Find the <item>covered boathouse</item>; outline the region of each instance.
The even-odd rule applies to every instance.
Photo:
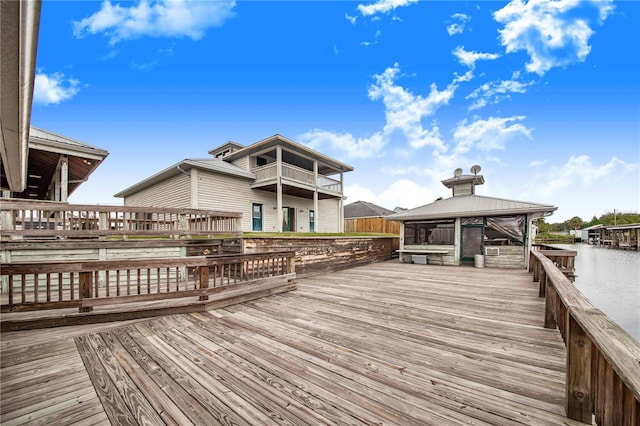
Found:
[[[454,196],[387,217],[390,220],[401,221],[399,254],[401,262],[430,263],[445,265],[466,265],[485,266],[491,268],[506,268],[523,269],[528,267],[529,255],[535,234],[537,219],[550,215],[558,208],[550,205],[476,195],[476,186],[484,184],[484,177],[478,174],[480,166],[473,166],[470,175],[462,175],[462,169],[456,169],[454,177],[441,181],[445,186],[452,189]]]

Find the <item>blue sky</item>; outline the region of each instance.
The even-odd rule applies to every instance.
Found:
[[[639,212],[640,204],[640,1],[438,1],[384,0],[369,2],[329,1],[185,1],[87,2],[43,1],[32,124],[110,151],[109,157],[69,200],[74,203],[122,204],[112,195],[183,159],[207,157],[207,151],[227,141],[249,144],[278,133],[355,167],[355,171],[345,174],[346,204],[363,199],[387,208],[420,206],[451,194],[439,181],[452,177],[454,169],[480,164],[487,184],[478,188],[477,194],[550,204],[560,207],[548,221],[557,223],[577,215],[586,220],[609,211]]]

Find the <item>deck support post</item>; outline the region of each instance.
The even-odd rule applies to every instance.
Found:
[[[93,298],[93,272],[79,272],[79,297],[82,303],[82,299],[89,299]],[[91,312],[94,308],[90,306],[80,306],[79,312]]]
[[[586,423],[592,423],[592,405],[591,372],[592,342],[572,315],[568,315],[568,322],[566,344],[566,413],[569,418]]]

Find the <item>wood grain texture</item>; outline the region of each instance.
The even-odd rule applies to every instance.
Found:
[[[91,328],[68,327],[49,331],[2,333],[2,424],[29,424],[29,414],[56,424],[55,412],[68,413],[76,424],[108,422],[112,424],[140,423],[151,418],[154,424],[292,425],[377,424],[400,425],[449,425],[582,424],[564,417],[565,349],[558,331],[544,328],[544,300],[538,298],[538,287],[524,271],[402,264],[395,260],[298,280],[297,290],[214,310]],[[47,412],[46,401],[38,397],[38,385],[46,382],[48,390],[78,381],[78,391],[90,389],[85,412],[64,405],[63,394],[55,397],[56,406]],[[51,350],[57,362],[42,356],[48,344],[64,336]],[[80,397],[69,391],[70,402]]]

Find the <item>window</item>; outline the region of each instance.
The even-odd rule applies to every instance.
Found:
[[[310,232],[315,232],[315,214],[314,210],[310,210],[309,213],[309,228]]]
[[[455,220],[433,220],[435,221],[405,222],[404,227],[404,245],[454,245],[455,224]]]
[[[485,246],[506,245],[511,245],[520,246],[524,245],[525,239],[526,216],[522,215],[516,216],[490,217],[486,217],[486,226],[484,232]]]
[[[263,227],[262,218],[262,204],[253,203],[252,206],[252,230],[255,231],[262,231],[262,225]]]

